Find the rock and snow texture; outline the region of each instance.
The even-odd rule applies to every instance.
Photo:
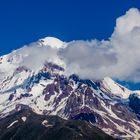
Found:
[[[39,114],[52,115],[57,115],[65,119],[79,119],[86,120],[97,126],[105,131],[105,132],[117,137],[121,135],[122,138],[133,138],[137,137],[139,133],[138,129],[140,126],[137,116],[126,107],[126,104],[123,105],[124,99],[127,103],[128,98],[121,96],[119,95],[131,94],[129,93],[123,93],[119,85],[109,78],[99,81],[87,80],[81,80],[78,76],[74,75],[67,77],[59,73],[63,73],[64,69],[56,64],[46,63],[42,69],[35,73],[30,70],[21,69],[17,71],[10,77],[1,83],[0,113],[0,117],[4,118],[6,116],[23,108],[29,107],[35,112]],[[46,127],[50,127],[50,124],[46,124]],[[25,117],[20,119],[26,121]],[[128,92],[129,90],[124,89]]]

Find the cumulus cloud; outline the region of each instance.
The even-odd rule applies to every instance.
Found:
[[[67,65],[66,66],[66,74],[70,74],[69,75],[74,73],[80,75],[80,77],[85,78],[93,78],[95,79],[103,77],[106,75],[106,72],[104,71],[103,70],[111,65],[115,64],[117,61],[116,55],[112,50],[111,45],[110,47],[110,42],[106,41],[104,41],[100,42],[96,40],[91,40],[93,41],[74,41],[68,44],[67,48],[64,49],[59,52],[60,55]]]
[[[35,43],[32,43],[28,45],[23,47],[23,48],[13,51],[9,56],[8,54],[8,59],[11,60],[12,60],[12,65],[15,65],[15,69],[17,65],[21,66],[19,65],[25,66],[30,69],[35,71],[39,69],[41,69],[45,62],[52,62],[58,64],[56,63],[60,64],[59,63],[61,64],[62,62],[58,56],[58,49],[50,47],[50,46],[47,47],[42,44],[39,42]]]
[[[62,51],[60,53],[62,58],[63,58],[67,65],[66,73],[69,74],[74,73],[78,74],[82,77],[84,78],[88,78],[99,79],[104,77],[109,76],[116,79],[123,80],[129,80],[135,82],[139,82],[140,80],[140,13],[138,9],[134,8],[133,8],[126,12],[126,14],[120,17],[116,20],[116,26],[113,33],[109,39],[108,41],[100,41],[96,40],[86,41],[75,41],[68,43],[68,47]]]
[[[135,8],[131,8],[126,14],[120,17],[116,21],[116,26],[114,29],[114,31],[109,39],[100,41],[96,39],[93,39],[89,41],[80,40],[72,41],[67,43],[63,43],[57,39],[51,38],[46,38],[42,41],[47,44],[41,44],[41,42],[33,43],[12,53],[12,58],[14,63],[15,58],[15,65],[22,62],[22,64],[32,69],[36,69],[40,68],[45,61],[53,62],[53,63],[65,65],[65,74],[69,75],[74,74],[78,74],[82,78],[101,79],[107,76],[114,78],[114,79],[125,80],[136,82],[140,82],[140,11]],[[65,47],[55,46],[58,44],[63,44]],[[52,45],[52,43],[55,45],[52,47],[46,47],[46,45]]]

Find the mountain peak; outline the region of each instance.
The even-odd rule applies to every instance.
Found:
[[[128,89],[119,84],[113,80],[109,77],[105,77],[102,81],[105,88],[107,88],[111,93],[122,97],[122,98],[126,98],[124,99],[128,98],[132,91],[131,91]]]
[[[41,43],[46,46],[51,46],[53,48],[57,48],[58,49],[63,47],[64,43],[64,42],[54,37],[47,37],[43,39],[40,39]]]

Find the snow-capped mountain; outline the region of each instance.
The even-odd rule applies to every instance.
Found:
[[[58,50],[63,50],[68,44],[57,39],[52,37],[48,37],[44,39],[40,39],[37,43],[32,43],[29,47],[25,46],[23,48],[16,50],[9,54],[4,56],[0,57],[0,118],[4,118],[9,115],[22,109],[23,108],[30,107],[32,111],[38,114],[49,115],[57,115],[64,119],[85,120],[94,126],[96,126],[112,136],[124,139],[136,139],[140,138],[140,91],[132,91],[122,86],[114,81],[110,78],[106,77],[100,80],[92,79],[81,79],[77,74],[67,75],[65,73],[66,65],[62,58],[60,58],[58,54]]]

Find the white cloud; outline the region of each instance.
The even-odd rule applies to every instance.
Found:
[[[23,47],[23,48],[13,51],[12,53],[8,55],[8,59],[11,59],[12,61],[12,65],[14,65],[16,69],[17,66],[25,66],[32,70],[37,71],[35,70],[41,69],[46,61],[49,62],[58,63],[62,63],[62,62],[59,58],[57,54],[59,49],[48,46],[44,46],[41,42],[36,42],[38,43],[32,43],[28,45]]]
[[[73,72],[80,75],[81,77],[86,78],[99,78],[99,79],[104,77],[109,76],[116,79],[124,80],[128,80],[136,82],[140,82],[140,13],[137,8],[133,8],[126,12],[126,14],[120,17],[116,20],[116,26],[114,31],[109,40],[110,41],[99,41],[95,40],[87,41],[74,41],[68,44],[68,47],[62,51],[61,52],[61,58],[62,56],[67,65],[66,73],[69,74],[73,73]]]
[[[64,49],[59,52],[60,55],[67,65],[66,70],[66,74],[71,74],[75,73],[79,75],[83,78],[100,78],[105,76],[107,71],[104,71],[104,69],[117,62],[116,54],[113,51],[112,53],[112,49],[110,46],[110,42],[106,41],[104,41],[100,42],[96,40],[91,40],[93,41],[74,41],[68,44],[67,48]]]
[[[116,20],[116,26],[113,33],[110,38],[106,42],[105,40],[99,41],[95,39],[88,41],[79,40],[66,43],[62,42],[57,39],[53,38],[46,38],[42,41],[46,44],[39,44],[42,42],[33,43],[18,50],[13,52],[10,57],[15,58],[15,65],[17,65],[18,61],[24,65],[32,69],[39,69],[45,61],[50,61],[59,64],[64,62],[66,70],[65,74],[69,75],[74,73],[79,75],[80,77],[84,78],[97,79],[101,79],[107,76],[111,77],[115,79],[123,80],[127,80],[135,82],[140,82],[140,12],[137,8],[132,8],[124,15],[120,17]],[[47,44],[49,45],[53,43],[53,47],[46,47]],[[58,44],[64,44],[64,46],[55,46]],[[14,65],[14,60],[13,63]]]

